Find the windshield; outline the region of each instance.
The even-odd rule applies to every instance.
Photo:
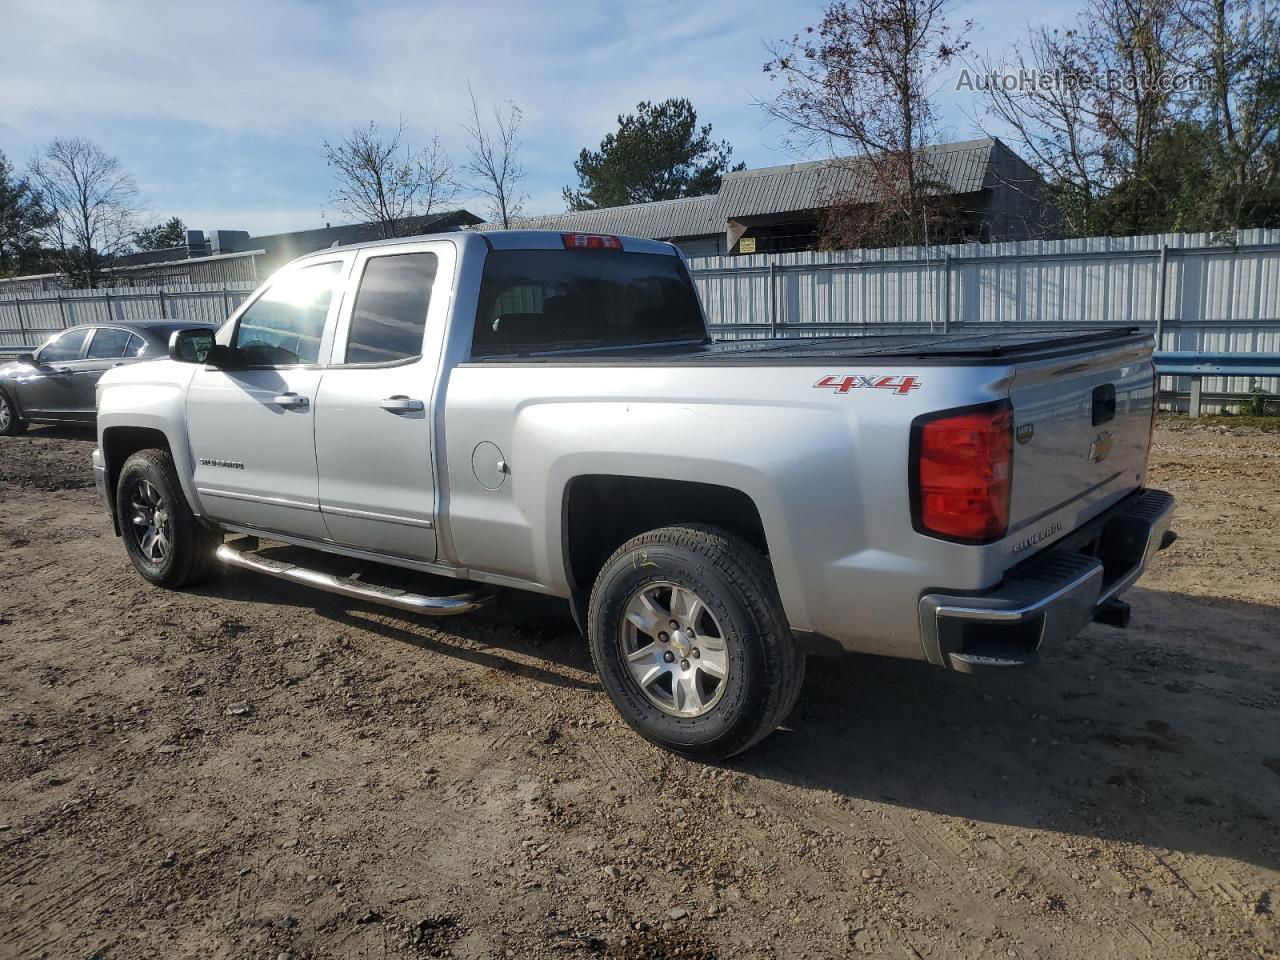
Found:
[[[681,258],[674,256],[618,252],[614,250],[510,250],[489,252],[485,263],[472,347],[472,357],[520,354],[576,348],[599,348],[708,340],[698,298]]]

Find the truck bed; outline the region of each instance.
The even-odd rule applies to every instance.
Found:
[[[627,346],[587,349],[566,349],[526,355],[499,355],[470,361],[486,365],[542,363],[549,364],[635,365],[639,364],[684,365],[779,365],[804,366],[833,363],[878,362],[966,365],[998,364],[1068,355],[1106,346],[1113,347],[1128,340],[1139,341],[1149,336],[1136,327],[1064,328],[1050,332],[922,333],[743,340],[661,346]]]

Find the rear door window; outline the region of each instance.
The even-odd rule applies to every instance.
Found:
[[[696,293],[682,260],[675,256],[592,250],[504,250],[489,252],[485,262],[472,347],[473,357],[647,344],[706,341],[706,332]]]
[[[327,316],[343,266],[342,262],[334,261],[294,270],[272,284],[240,317],[233,345],[240,350],[244,362],[251,366],[283,366],[317,363]]]
[[[421,356],[428,308],[437,267],[437,256],[431,252],[372,257],[365,267],[351,317],[345,355],[345,363],[385,363]]]
[[[115,328],[98,328],[94,333],[87,355],[87,359],[112,359],[124,357],[127,353],[127,348],[132,336],[131,332]]]

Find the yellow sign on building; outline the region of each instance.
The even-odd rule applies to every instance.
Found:
[[[738,243],[738,249],[740,254],[754,254],[756,251],[756,237],[742,237]]]

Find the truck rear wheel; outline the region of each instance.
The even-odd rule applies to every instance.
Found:
[[[642,736],[665,749],[698,759],[723,759],[747,749],[776,729],[792,708],[803,680],[804,660],[786,621],[769,566],[763,556],[745,540],[718,528],[693,525],[658,528],[629,540],[605,563],[594,584],[588,616],[590,648],[598,676],[620,714]]]
[[[165,450],[150,449],[136,452],[127,459],[120,471],[116,491],[116,507],[122,538],[134,567],[147,580],[161,587],[178,588],[197,582],[208,575],[214,563],[214,549],[222,537],[204,526],[192,512],[179,483],[171,455]]]

